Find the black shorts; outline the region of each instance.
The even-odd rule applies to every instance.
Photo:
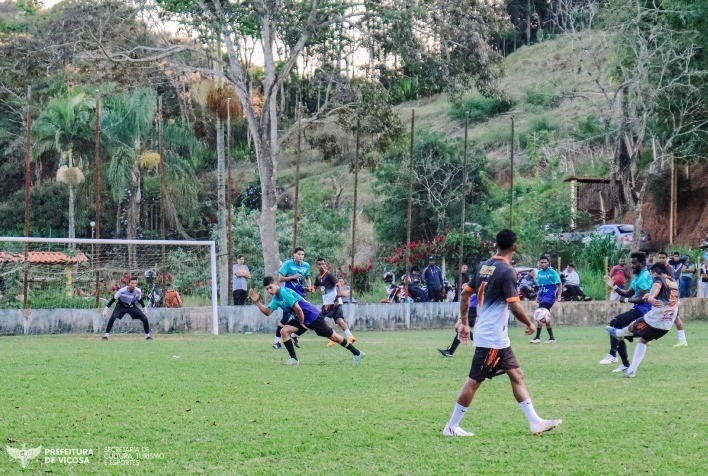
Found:
[[[626,327],[633,322],[643,317],[644,313],[637,309],[633,308],[626,312],[618,315],[610,321],[610,326],[611,326],[617,329],[622,329]]]
[[[329,305],[327,309],[324,304],[321,309],[320,317],[333,319],[336,322],[337,319],[344,319],[343,308],[342,310],[342,305],[335,304],[337,305]]]
[[[494,377],[505,373],[509,370],[517,369],[519,366],[511,347],[500,349],[495,349],[476,347],[469,374],[469,378],[481,383],[486,379],[490,379]]]
[[[300,335],[308,329],[314,331],[317,335],[322,337],[329,338],[334,334],[334,330],[328,325],[322,316],[320,316],[312,322],[307,324],[307,328],[303,327],[300,323],[298,319],[293,318],[286,324],[291,326],[296,327],[298,330],[297,334]]]
[[[554,304],[555,303],[544,302],[540,302],[538,307],[540,308],[544,308],[550,311]]]
[[[136,307],[120,306],[116,306],[113,311],[111,317],[121,320],[126,314],[130,315],[132,319],[136,319],[140,320],[147,317],[146,316],[143,311]]]
[[[646,323],[643,317],[630,324],[629,330],[631,331],[634,337],[638,337],[643,339],[648,342],[654,340],[656,340],[662,337],[668,333],[668,330],[659,329],[652,326]]]

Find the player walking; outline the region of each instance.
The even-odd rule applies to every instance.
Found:
[[[451,416],[443,431],[444,436],[473,436],[473,433],[464,430],[459,426],[462,419],[473,400],[476,392],[484,380],[505,373],[509,376],[514,396],[529,421],[531,434],[538,434],[550,430],[561,424],[562,420],[543,420],[536,413],[524,382],[523,374],[512,351],[507,331],[510,311],[526,328],[525,335],[532,335],[535,330],[534,324],[529,320],[519,302],[518,290],[516,284],[516,273],[510,262],[517,248],[515,232],[505,228],[496,235],[497,254],[485,262],[465,287],[470,292],[477,292],[478,306],[478,315],[475,326],[475,340],[476,348],[469,375],[460,392]],[[460,341],[465,344],[470,340],[470,331],[467,314],[461,312],[458,333]],[[462,300],[461,305],[462,310],[466,300]]]

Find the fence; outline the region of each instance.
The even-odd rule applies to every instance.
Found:
[[[407,304],[345,304],[345,317],[354,331],[373,330],[435,329],[451,329],[458,316],[458,303],[412,303]],[[107,320],[102,318],[99,310],[87,309],[40,309],[34,310],[0,309],[0,335],[79,333],[103,333]],[[212,307],[207,307],[169,309],[159,308],[149,309],[149,319],[154,333],[181,332],[213,332]],[[629,305],[611,301],[594,301],[590,302],[559,302],[553,308],[554,323],[561,325],[597,325],[607,323],[614,316],[629,309]],[[218,307],[219,332],[235,333],[246,332],[272,333],[280,317],[280,310],[268,316],[262,315],[255,306]],[[680,314],[683,320],[708,319],[708,299],[691,298],[681,300]],[[142,324],[127,317],[114,325],[114,333],[131,332],[142,333]],[[529,316],[536,306],[533,302],[521,303]]]

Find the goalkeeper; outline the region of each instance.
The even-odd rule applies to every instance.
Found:
[[[110,308],[116,301],[117,303],[108,322],[105,333],[101,340],[107,340],[109,336],[115,320],[120,319],[127,313],[134,319],[142,321],[147,340],[151,340],[149,325],[146,313],[137,308],[139,303],[145,311],[146,308],[141,291],[137,286],[138,282],[137,277],[131,276],[128,286],[123,287],[119,289],[105,307],[102,314],[105,319]]]

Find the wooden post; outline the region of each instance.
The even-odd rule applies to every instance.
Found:
[[[410,297],[409,289],[410,275],[410,251],[411,237],[412,215],[412,199],[413,177],[413,166],[414,144],[415,111],[413,108],[411,119],[410,149],[409,152],[409,185],[408,190],[407,231],[406,260],[406,276],[408,281],[406,284],[406,296]]]
[[[461,191],[462,200],[461,207],[460,247],[458,265],[458,274],[457,285],[455,288],[455,296],[459,299],[461,292],[462,284],[462,266],[464,263],[464,242],[465,234],[464,235],[465,226],[466,198],[467,162],[468,138],[468,132],[469,114],[467,114],[465,120],[463,155],[463,165]]]
[[[675,218],[674,214],[675,184],[676,186],[675,177],[675,168],[674,159],[671,155],[670,162],[670,205],[669,228],[669,244],[673,244],[674,232],[674,223]]]
[[[164,148],[163,112],[162,107],[162,96],[158,96],[158,151],[160,158],[159,166],[160,178],[160,223],[161,239],[166,240],[166,227],[165,223],[166,207],[165,203],[166,199],[165,171]],[[166,260],[166,254],[165,245],[161,245],[161,267],[164,268]]]
[[[509,203],[509,228],[513,230],[513,210],[514,188],[514,118],[512,115],[511,120],[511,135],[510,158],[510,180]]]
[[[606,256],[604,259],[604,275],[608,275],[609,273],[609,257]],[[605,298],[607,300],[609,299],[610,291],[610,289],[606,287]]]
[[[357,115],[356,136],[355,156],[354,161],[354,192],[353,201],[352,224],[351,256],[350,263],[351,276],[350,291],[350,303],[353,299],[355,290],[354,287],[354,272],[353,274],[356,246],[356,221],[358,192],[358,175],[360,146],[360,119]]]
[[[101,193],[100,166],[100,98],[99,91],[96,89],[95,122],[95,145],[94,168],[95,207],[94,216],[95,214],[92,238],[100,238]],[[100,246],[92,247],[92,262],[95,272],[95,280],[94,284],[95,294],[95,304],[96,308],[100,308],[100,273],[98,270],[100,266]]]
[[[293,250],[297,245],[298,224],[299,218],[299,180],[300,174],[301,148],[301,137],[302,133],[301,129],[300,104],[298,101],[297,122],[298,122],[297,135],[296,165],[295,184],[294,211],[293,238]],[[353,279],[352,281],[352,288],[353,286]]]
[[[577,191],[577,180],[573,178],[570,182],[570,210],[571,214],[570,219],[570,225],[571,231],[575,230],[576,226],[575,220],[577,213],[578,202]]]
[[[226,151],[226,169],[227,173],[226,188],[226,204],[227,218],[226,222],[227,228],[227,267],[229,273],[233,273],[233,241],[232,218],[232,188],[231,165],[231,157],[230,153],[231,145],[231,111],[230,104],[231,98],[227,96],[227,128]],[[228,293],[228,304],[233,306],[233,293]]]
[[[31,105],[31,86],[27,86],[27,127],[26,146],[25,169],[25,210],[24,236],[27,238],[30,234],[30,227],[31,173],[31,150],[32,146],[31,135],[32,122]],[[29,243],[25,241],[24,252],[23,291],[23,308],[28,309],[28,279],[29,257]]]

